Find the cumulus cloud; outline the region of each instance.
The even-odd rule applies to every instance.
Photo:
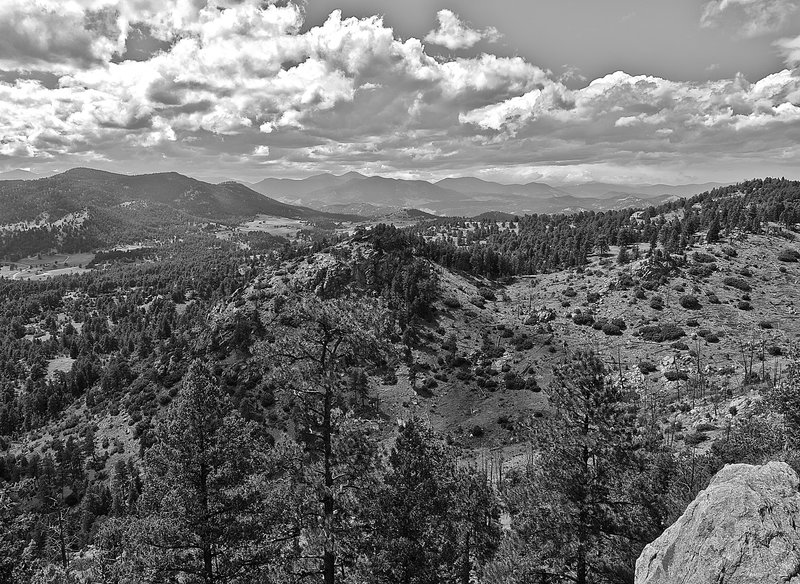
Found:
[[[791,67],[797,67],[800,63],[800,36],[793,38],[784,38],[780,39],[774,43],[783,57],[787,65]]]
[[[74,2],[62,2],[54,0],[6,0],[0,4],[0,67],[7,69],[18,67],[34,67],[44,69],[59,69],[70,64],[82,66],[104,62],[123,49],[125,36],[118,26],[115,11],[110,7],[102,7],[93,10],[85,8]]]
[[[471,48],[481,41],[486,40],[490,42],[496,42],[502,36],[494,26],[479,30],[468,27],[453,11],[444,9],[437,12],[438,27],[427,34],[424,38],[426,42],[445,47],[450,50]]]
[[[745,37],[753,37],[777,31],[785,24],[786,19],[798,10],[798,0],[710,0],[705,4],[701,19],[701,26],[708,28],[719,27],[729,28],[737,31]]]
[[[154,20],[160,28],[184,31],[167,49],[145,60],[110,62],[112,51],[88,53],[84,65],[75,64],[61,75],[57,90],[49,90],[37,84],[6,84],[7,101],[14,106],[1,121],[28,131],[26,153],[45,152],[49,146],[38,139],[38,104],[28,103],[32,87],[42,104],[52,99],[58,103],[51,126],[77,144],[84,142],[82,134],[95,140],[98,134],[148,134],[148,140],[176,141],[176,134],[203,131],[221,135],[234,135],[251,130],[266,133],[291,129],[313,132],[306,122],[355,101],[357,90],[362,89],[361,106],[385,108],[387,99],[405,105],[405,112],[419,121],[439,116],[431,111],[447,104],[464,104],[464,108],[489,103],[528,89],[546,78],[544,72],[519,58],[502,58],[491,55],[442,62],[426,54],[420,40],[399,41],[379,17],[343,19],[339,11],[334,11],[324,24],[300,33],[303,13],[295,4],[269,5],[246,1],[221,10],[219,2],[199,7],[198,2],[176,2],[182,7],[167,24]],[[52,49],[60,57],[68,52]],[[93,65],[90,58],[105,60]]]
[[[499,103],[461,114],[461,122],[513,136],[531,125],[557,122],[562,128],[579,127],[590,137],[596,135],[608,139],[620,138],[613,130],[640,129],[642,139],[649,133],[661,130],[662,135],[679,135],[686,138],[699,133],[711,134],[715,131],[735,131],[756,126],[793,124],[800,109],[800,77],[788,69],[751,83],[740,77],[734,79],[701,83],[677,82],[651,76],[632,76],[620,71],[595,80],[584,88],[573,90],[554,84]]]
[[[260,170],[304,172],[355,170],[393,175],[475,172],[478,167],[519,179],[591,177],[593,172],[622,173],[625,168],[680,168],[679,160],[699,159],[711,152],[717,160],[773,157],[790,165],[800,140],[800,73],[790,68],[752,83],[742,77],[703,83],[690,83],[619,72],[588,82],[572,74],[557,77],[522,58],[482,54],[470,57],[445,57],[428,54],[421,38],[399,39],[380,17],[345,18],[336,10],[320,26],[304,27],[304,11],[292,2],[268,3],[256,0],[9,0],[0,3],[0,66],[8,72],[33,69],[36,75],[4,76],[0,82],[0,162],[17,167],[32,157],[52,161],[147,159],[149,164],[217,166],[224,173],[251,163]],[[125,61],[126,35],[144,25],[163,42],[159,51]],[[800,63],[800,40],[790,39],[778,42],[790,67]],[[3,33],[8,22],[16,23],[13,38]]]

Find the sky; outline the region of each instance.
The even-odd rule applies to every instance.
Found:
[[[0,0],[0,171],[21,168],[47,174],[81,165],[128,173],[176,171],[202,178],[256,181],[269,176],[299,178],[322,172],[358,172],[401,178],[439,179],[450,176],[472,176],[502,182],[541,181],[556,184],[589,182],[662,183],[729,182],[763,176],[800,176],[800,0],[440,0]]]

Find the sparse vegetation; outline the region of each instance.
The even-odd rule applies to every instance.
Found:
[[[640,338],[645,341],[654,342],[658,342],[673,341],[685,336],[684,330],[676,325],[672,324],[664,324],[662,325],[654,325],[641,327],[638,331]]]
[[[679,301],[680,304],[683,308],[691,310],[696,310],[701,308],[701,304],[696,296],[687,294],[682,296]]]
[[[748,282],[742,278],[731,276],[723,278],[723,284],[730,287],[735,288],[744,292],[750,292],[752,288]]]

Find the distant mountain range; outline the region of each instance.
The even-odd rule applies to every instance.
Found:
[[[27,170],[21,169],[15,169],[10,171],[4,172],[0,172],[0,180],[32,180],[42,178],[43,175],[38,174]]]
[[[44,213],[57,217],[90,206],[102,208],[117,206],[134,201],[167,206],[173,211],[211,220],[224,220],[261,214],[300,219],[354,220],[360,217],[391,217],[411,208],[438,216],[476,216],[490,212],[518,215],[534,213],[565,213],[636,208],[659,204],[677,197],[689,196],[724,185],[720,183],[673,185],[625,185],[595,182],[578,185],[554,186],[545,183],[503,184],[470,177],[448,178],[434,182],[367,176],[354,172],[339,175],[319,174],[303,179],[266,178],[254,184],[228,180],[215,184],[172,172],[141,175],[127,175],[77,167],[64,173],[47,177],[19,169],[0,174],[0,224],[31,220]]]
[[[555,187],[544,183],[504,184],[469,177],[444,179],[436,182],[396,179],[377,176],[364,176],[354,171],[343,175],[319,174],[303,179],[287,179],[267,178],[251,185],[254,190],[280,201],[323,211],[374,216],[386,215],[403,209],[414,208],[438,215],[473,216],[492,211],[514,214],[539,213],[563,213],[593,210],[597,211],[656,205],[678,197],[690,196],[725,184],[711,183],[676,185],[627,185],[596,183]]]
[[[216,185],[197,180],[174,172],[142,175],[125,175],[85,168],[76,168],[54,176],[32,180],[0,180],[0,225],[33,220],[44,214],[56,218],[88,208],[105,210],[126,208],[159,207],[190,217],[221,221],[263,214],[296,219],[353,219],[347,216],[334,215],[300,206],[292,205],[269,198],[240,183],[228,182]]]

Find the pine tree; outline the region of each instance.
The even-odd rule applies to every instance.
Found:
[[[627,553],[627,539],[634,530],[631,520],[630,503],[624,488],[634,467],[631,456],[636,447],[636,416],[628,395],[610,376],[601,359],[592,353],[579,352],[563,365],[555,368],[549,395],[555,414],[540,436],[541,457],[527,472],[521,488],[514,493],[509,505],[516,510],[515,527],[529,555],[526,561],[533,582],[567,578],[579,584],[607,581],[608,574],[631,569],[635,557]]]
[[[292,405],[297,436],[306,452],[304,481],[305,501],[303,512],[298,515],[295,573],[321,574],[325,584],[333,584],[346,567],[354,564],[365,543],[365,531],[369,518],[369,505],[375,501],[370,492],[377,484],[378,459],[370,424],[347,413],[352,396],[349,374],[356,367],[385,367],[387,352],[385,340],[391,332],[392,321],[388,319],[385,307],[377,303],[339,299],[324,300],[308,298],[281,308],[277,321],[275,342],[262,346],[263,361],[276,367],[271,372],[276,383],[284,389],[282,398]]]
[[[274,562],[279,550],[276,541],[286,537],[282,530],[283,505],[289,501],[281,487],[287,479],[281,468],[289,458],[277,450],[268,447],[255,425],[244,421],[206,368],[196,361],[190,367],[179,393],[156,430],[156,444],[146,453],[143,491],[138,503],[141,519],[132,523],[129,530],[128,564],[147,582],[172,582],[176,576],[209,584],[256,581]]]
[[[379,582],[395,582],[405,584],[424,584],[438,582],[444,566],[441,551],[445,544],[445,520],[447,509],[447,475],[453,473],[452,464],[432,431],[416,419],[411,419],[401,429],[389,458],[390,469],[385,478],[386,489],[383,495],[381,507],[384,511],[380,516],[375,536],[380,538],[379,551],[373,562],[375,573]]]
[[[623,246],[619,247],[619,252],[617,256],[617,263],[621,265],[625,265],[629,263],[631,259],[630,254],[627,247]]]
[[[717,218],[718,217],[714,217],[711,222],[708,228],[706,238],[707,243],[713,243],[719,241],[720,233],[720,224]]]
[[[430,584],[442,582],[469,584],[496,549],[500,539],[499,506],[494,490],[483,475],[470,468],[458,468],[454,454],[443,447],[440,438],[419,419],[410,419],[401,429],[389,458],[390,467],[384,479],[385,488],[381,498],[380,512],[375,530],[376,552],[372,561],[374,581],[387,583]]]
[[[11,489],[0,483],[0,584],[12,584],[18,581],[25,581],[19,578],[18,570],[22,561],[23,551],[28,541],[28,535],[31,525],[32,519],[30,514],[21,513],[17,504],[13,501]]]

